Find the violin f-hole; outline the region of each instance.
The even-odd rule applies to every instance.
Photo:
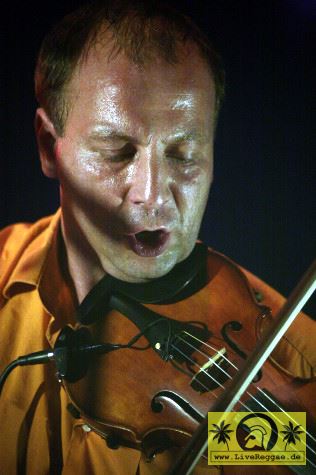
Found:
[[[232,350],[245,360],[247,359],[247,355],[229,335],[229,331],[237,332],[241,331],[243,327],[241,323],[238,321],[233,320],[226,323],[224,325],[221,330],[221,333],[224,340],[229,345]],[[260,369],[257,374],[253,380],[253,382],[259,382],[262,377],[262,372]]]

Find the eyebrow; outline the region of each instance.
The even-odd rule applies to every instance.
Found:
[[[96,128],[96,129],[91,131],[88,136],[89,139],[97,139],[95,140],[102,139],[102,140],[109,139],[117,139],[126,141],[131,142],[136,142],[135,138],[125,133],[108,126],[101,126]]]
[[[163,143],[172,142],[173,144],[177,144],[183,142],[187,142],[194,141],[200,143],[204,143],[207,141],[207,137],[202,133],[198,130],[194,129],[190,131],[180,131],[176,132],[172,135],[166,140],[163,141]]]
[[[114,139],[123,140],[132,143],[137,143],[138,141],[136,138],[122,131],[113,128],[113,126],[105,124],[97,126],[88,136],[89,139],[100,139],[104,140],[109,139]],[[201,133],[198,129],[194,129],[187,131],[181,130],[177,130],[172,133],[165,139],[161,142],[165,145],[171,144],[176,144],[193,141],[200,143],[206,143],[208,139],[205,134]]]

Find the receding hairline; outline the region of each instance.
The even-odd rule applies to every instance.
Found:
[[[167,60],[160,52],[157,47],[156,56],[154,49],[151,55],[146,58],[146,62],[136,62],[126,54],[122,48],[118,49],[116,44],[115,37],[111,29],[111,25],[107,25],[103,24],[87,41],[76,64],[63,87],[63,95],[68,107],[67,116],[65,119],[65,124],[73,104],[72,97],[74,82],[78,78],[80,82],[80,75],[82,70],[93,54],[100,55],[104,54],[104,58],[107,64],[110,68],[111,62],[123,57],[134,67],[146,73],[146,69],[159,64],[160,60],[164,64],[171,67],[175,67],[179,64],[183,63],[194,54],[203,68],[204,66],[211,85],[213,86],[209,91],[210,96],[214,92],[216,102],[216,91],[214,74],[209,62],[202,54],[198,45],[191,38],[184,42],[179,42],[177,46],[175,59],[172,62]],[[216,120],[217,111],[215,103],[214,115]]]
[[[220,58],[213,46],[191,20],[180,13],[175,12],[175,16],[168,17],[165,10],[158,10],[158,14],[143,16],[141,10],[134,8],[133,4],[131,9],[123,11],[122,17],[118,16],[114,20],[101,9],[79,9],[63,19],[44,39],[38,60],[35,77],[35,86],[37,98],[61,133],[67,118],[69,105],[67,101],[67,96],[74,74],[82,65],[92,48],[96,47],[101,43],[107,43],[108,61],[123,52],[133,64],[144,68],[158,57],[163,59],[171,65],[181,62],[181,55],[186,49],[188,44],[193,44],[206,65],[215,85],[216,103],[217,112],[224,94],[224,74]]]
[[[205,66],[214,84],[215,80],[214,73],[207,57],[202,52],[200,47],[193,39],[189,38],[183,42],[179,40],[174,53],[172,61],[166,56],[162,54],[160,49],[155,46],[139,61],[126,52],[126,49],[117,44],[117,37],[113,34],[112,26],[105,20],[90,34],[72,71],[68,78],[66,84],[70,83],[76,72],[80,71],[82,65],[86,63],[93,49],[98,54],[104,52],[107,65],[120,56],[124,56],[133,66],[145,71],[149,67],[158,63],[159,60],[168,65],[175,66],[184,62],[190,55],[194,55],[201,60],[201,64]]]

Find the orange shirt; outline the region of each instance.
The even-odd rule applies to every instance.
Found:
[[[11,475],[22,472],[31,475],[58,473],[65,475],[147,475],[164,474],[174,455],[168,452],[160,455],[148,463],[138,451],[125,448],[114,450],[107,448],[105,441],[87,427],[81,419],[74,419],[67,409],[68,400],[64,390],[57,380],[53,364],[17,367],[9,376],[4,386],[0,401],[0,473]],[[74,324],[75,299],[69,284],[62,269],[65,265],[60,244],[60,210],[52,217],[44,218],[34,224],[18,224],[4,229],[0,234],[0,371],[19,356],[54,346],[59,331],[67,324]],[[314,322],[303,315],[293,325],[274,354],[277,364],[291,374],[306,378],[316,376],[316,356],[312,346],[316,331]],[[251,284],[267,296],[264,303],[276,310],[283,302],[282,297],[250,273],[246,272]],[[199,466],[194,473],[201,474],[219,473],[216,467]]]

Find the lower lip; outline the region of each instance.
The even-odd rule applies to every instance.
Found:
[[[129,246],[135,254],[141,257],[156,257],[162,254],[165,250],[167,246],[169,241],[170,235],[169,233],[163,233],[155,239],[156,243],[151,243],[145,242],[139,239],[134,235],[127,235],[127,239]]]

